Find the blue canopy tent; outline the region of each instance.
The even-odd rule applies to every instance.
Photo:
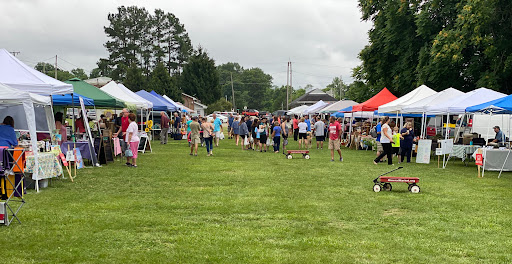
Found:
[[[511,95],[504,97],[484,103],[473,106],[468,107],[466,108],[466,112],[480,112],[492,114],[512,114],[512,95]]]
[[[94,106],[94,100],[92,99],[79,94],[74,93],[73,95],[69,94],[59,95],[52,95],[52,99],[53,105],[58,106],[70,106],[75,105],[79,106],[80,104],[79,97],[83,97],[84,105],[87,106]]]
[[[156,111],[166,111],[168,110],[168,106],[158,98],[144,90],[139,90],[141,91],[136,92],[136,94],[149,101],[152,103],[153,103],[153,110]]]
[[[181,108],[177,105],[173,104],[169,101],[167,100],[163,97],[154,91],[152,90],[150,93],[150,94],[158,99],[167,106],[167,110],[172,112],[181,110],[179,109]]]

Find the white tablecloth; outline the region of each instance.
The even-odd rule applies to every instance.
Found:
[[[484,165],[485,170],[494,171],[500,171],[502,167],[506,159],[505,167],[504,165],[503,171],[512,171],[512,151],[508,150],[490,149],[486,150],[482,149],[482,152],[484,160]],[[476,150],[473,156],[474,158],[476,155]],[[507,160],[507,158],[507,154],[510,152],[510,153]]]
[[[449,157],[451,158],[454,157],[461,158],[464,162],[467,157],[467,156],[472,154],[481,146],[469,145],[453,145],[452,152],[451,152]]]

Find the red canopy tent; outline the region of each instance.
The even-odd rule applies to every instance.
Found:
[[[395,100],[398,98],[392,94],[387,88],[383,88],[380,92],[371,98],[364,102],[356,105],[352,106],[352,112],[369,111],[373,111],[378,110],[378,107],[385,104]]]

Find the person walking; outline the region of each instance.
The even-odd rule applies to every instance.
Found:
[[[317,121],[315,123],[313,127],[316,139],[317,149],[319,149],[319,146],[322,150],[325,139],[325,123],[319,118],[321,117],[317,117]]]
[[[283,149],[285,150],[288,143],[288,137],[291,130],[291,122],[289,117],[284,117],[284,115],[282,119],[283,121],[281,125],[281,132],[283,140]]]
[[[207,156],[212,156],[213,154],[213,150],[212,152],[213,146],[213,125],[209,122],[207,122],[207,119],[203,117],[202,120],[201,127],[203,132],[203,136],[205,143],[207,152]]]
[[[411,158],[413,142],[415,138],[414,130],[413,130],[411,122],[407,122],[400,132],[401,135],[403,139],[402,139],[400,143],[401,153],[401,157],[400,161],[403,162],[405,157],[407,158],[407,163],[411,163]]]
[[[393,140],[392,149],[393,155],[395,155],[397,156],[398,164],[402,163],[401,162],[400,147],[401,139],[403,138],[399,132],[398,126],[393,122],[392,126],[391,126],[393,130]]]
[[[234,118],[232,113],[230,113],[228,119],[228,139],[231,139],[233,136],[232,129],[232,125],[235,119],[236,118]]]
[[[222,120],[221,122],[220,117],[219,119],[215,113],[212,115],[214,127],[214,131],[216,144],[215,144],[217,148],[219,145],[219,143],[222,132],[223,134],[222,128],[223,130],[222,124]]]
[[[300,120],[300,123],[298,123],[298,127],[299,145],[299,149],[303,148],[302,147],[302,144],[304,144],[304,147],[307,147],[307,124],[305,123],[305,119],[303,116]]]
[[[167,144],[168,140],[169,124],[169,118],[165,112],[163,111],[161,111],[161,125],[160,140],[160,144]]]
[[[178,140],[181,139],[181,133],[180,129],[181,125],[181,119],[178,113],[176,111],[174,114],[174,119],[173,128],[174,126],[173,136],[174,140]]]
[[[344,161],[343,160],[343,159],[340,148],[341,133],[342,131],[341,126],[336,120],[336,118],[331,116],[330,119],[330,123],[328,128],[329,134],[329,145],[328,147],[331,153],[331,160],[333,163],[334,159],[334,151],[338,152],[340,158],[340,162]]]
[[[246,116],[246,121],[245,121],[248,132],[247,137],[249,138],[249,142],[253,141],[254,140],[252,136],[252,130],[253,132],[252,126],[253,122],[250,116]],[[252,148],[251,144],[249,144],[248,147],[248,149],[250,149]]]
[[[237,117],[235,117],[232,123],[231,128],[232,131],[231,132],[232,137],[235,136],[236,146],[238,146],[239,140],[239,132],[240,134],[239,127],[240,123],[238,115]]]
[[[244,117],[241,117],[240,123],[239,134],[241,142],[242,150],[245,150],[247,145],[245,143],[247,138],[247,142],[248,140],[249,131]]]
[[[273,140],[274,144],[273,145],[274,151],[275,153],[279,153],[280,143],[281,134],[282,130],[281,126],[280,126],[278,121],[275,121],[274,124],[272,135]]]
[[[389,127],[389,122],[390,120],[388,116],[386,116],[382,118],[382,135],[380,139],[380,144],[381,142],[383,149],[383,151],[373,162],[376,166],[380,160],[385,156],[387,156],[388,161],[388,165],[393,165],[392,162],[392,145],[393,141],[392,134],[392,130],[390,126]]]
[[[299,125],[298,117],[299,116],[295,115],[293,121],[294,140],[295,141],[299,140],[298,139],[299,131],[298,123]]]
[[[129,166],[137,168],[137,163],[136,163],[138,155],[138,148],[140,139],[138,136],[138,127],[136,121],[136,116],[134,113],[130,113],[128,116],[130,122],[128,127],[126,130],[126,141],[132,153],[132,157],[127,157],[127,161],[131,159],[131,163]]]
[[[382,127],[382,119],[377,123],[376,128],[376,132],[377,136],[376,139],[377,149],[376,156],[380,156],[381,153],[383,153],[383,147],[380,141],[381,141]]]
[[[195,117],[192,117],[192,121],[189,126],[190,128],[191,148],[190,156],[191,155],[197,156],[198,145],[200,142],[200,137],[199,133],[200,129],[201,129],[199,124],[197,121],[197,116],[193,116]]]

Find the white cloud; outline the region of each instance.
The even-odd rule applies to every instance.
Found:
[[[166,0],[139,1],[101,0],[0,0],[2,7],[0,11],[0,34],[4,37],[0,41],[0,47],[15,51],[20,51],[19,58],[31,65],[46,59],[53,63],[50,57],[57,55],[65,60],[58,63],[65,69],[69,70],[78,66],[88,71],[94,68],[99,58],[108,56],[103,46],[106,39],[103,29],[107,24],[107,14],[116,12],[116,8],[121,5],[134,5],[146,7],[151,13],[156,7],[175,14],[185,26],[194,45],[202,45],[218,63],[237,62],[246,68],[259,67],[274,76],[274,84],[281,85],[286,84],[286,69],[289,58],[293,63],[293,82],[295,87],[310,83],[317,87],[325,86],[336,76],[343,76],[344,80],[351,81],[350,74],[351,68],[359,64],[357,55],[367,42],[367,33],[371,24],[361,22],[356,0],[334,0],[304,1],[282,0],[238,1],[232,0],[218,1],[198,0],[194,1]]]

